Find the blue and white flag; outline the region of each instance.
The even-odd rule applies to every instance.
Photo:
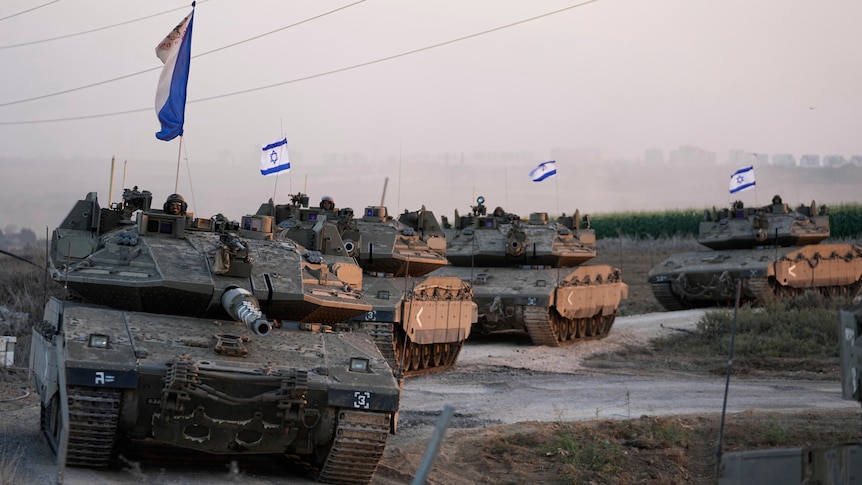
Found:
[[[555,161],[551,160],[540,164],[530,172],[530,176],[534,182],[539,182],[544,180],[548,178],[556,176],[556,168]]]
[[[156,133],[157,138],[164,141],[169,141],[183,134],[183,128],[187,86],[189,73],[194,7],[193,1],[193,11],[163,39],[156,47],[156,55],[165,64],[159,79],[155,100],[155,107],[162,130]]]
[[[737,193],[755,186],[755,178],[753,168],[753,166],[748,166],[738,170],[731,175],[729,188],[731,194]]]
[[[282,138],[284,139],[262,146],[261,166],[260,170],[262,175],[266,176],[276,174],[282,171],[289,171],[290,165],[287,147],[287,138]]]

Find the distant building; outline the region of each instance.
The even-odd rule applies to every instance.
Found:
[[[733,166],[741,166],[751,162],[749,155],[749,153],[744,150],[738,149],[733,149],[728,151],[728,163]]]
[[[849,158],[849,159],[848,163],[857,166],[862,166],[862,155],[854,155]]]
[[[566,148],[552,148],[550,152],[550,159],[559,161],[564,160],[567,162],[578,164],[594,164],[604,162],[604,157],[601,150],[593,148],[578,148],[574,149]]]
[[[644,160],[646,164],[651,165],[661,165],[665,163],[664,156],[664,152],[660,149],[647,149],[644,154]]]
[[[675,150],[671,150],[669,156],[671,164],[701,164],[699,165],[709,164],[716,165],[716,153],[706,151],[699,147],[694,146],[684,145]]]
[[[805,154],[800,157],[799,163],[800,167],[812,168],[821,167],[821,160],[819,155],[815,154]]]
[[[823,157],[822,164],[825,167],[840,167],[846,165],[847,161],[843,155],[833,154],[828,154]]]
[[[771,159],[771,165],[778,166],[796,166],[797,162],[795,158],[792,154],[786,153],[779,153],[773,155]]]

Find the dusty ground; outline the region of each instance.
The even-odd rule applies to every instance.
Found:
[[[597,262],[621,267],[631,295],[621,308],[621,316],[608,338],[558,349],[532,346],[523,335],[507,334],[469,340],[455,371],[412,379],[405,384],[399,433],[392,435],[373,483],[380,485],[408,484],[414,479],[444,403],[453,403],[455,412],[428,478],[430,484],[610,483],[619,484],[714,483],[717,444],[726,360],[659,357],[633,349],[648,347],[650,338],[691,329],[698,319],[698,312],[649,313],[661,311],[645,282],[647,269],[680,247],[657,250],[642,246],[637,248],[606,248]],[[861,441],[859,405],[841,400],[837,363],[833,360],[769,363],[769,371],[753,360],[736,364],[721,451],[725,452],[753,448],[802,446]],[[27,392],[24,372],[0,374],[0,485],[16,483],[56,483],[52,460],[38,436],[38,400]],[[312,483],[295,472],[250,467],[237,474],[188,465],[179,470],[159,468],[111,473],[69,470],[64,483],[231,483],[237,481],[247,484]]]

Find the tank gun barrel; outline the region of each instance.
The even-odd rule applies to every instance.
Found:
[[[243,288],[234,287],[229,289],[222,295],[221,302],[223,307],[228,314],[236,320],[241,322],[253,330],[255,334],[263,336],[268,334],[271,329],[271,325],[262,312],[258,301],[251,292]]]

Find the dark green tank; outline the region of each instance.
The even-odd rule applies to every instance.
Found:
[[[30,362],[33,383],[41,398],[41,428],[62,465],[97,467],[112,465],[118,449],[140,441],[222,455],[271,455],[296,462],[321,482],[369,484],[382,456],[389,432],[395,431],[401,386],[372,338],[365,332],[333,331],[336,324],[372,310],[370,304],[352,287],[361,285],[361,269],[347,256],[342,260],[275,237],[271,218],[247,215],[238,223],[219,215],[204,220],[165,205],[163,210],[151,208],[151,193],[127,189],[121,204],[101,209],[95,192],[80,200],[53,234],[49,259],[53,278],[67,286],[76,300],[48,300],[43,321],[33,333]]]
[[[657,300],[668,310],[675,310],[733,303],[736,281],[742,280],[742,297],[744,301],[760,302],[791,297],[807,290],[816,290],[828,295],[855,296],[859,292],[862,275],[862,248],[851,244],[822,244],[830,235],[829,218],[824,210],[818,210],[815,201],[792,210],[776,195],[771,205],[749,209],[737,200],[730,208],[705,212],[699,228],[698,242],[711,250],[675,254],[656,265],[648,272],[648,281]]]
[[[480,318],[473,330],[483,333],[514,329],[526,331],[535,344],[555,346],[570,344],[575,341],[606,336],[611,328],[621,301],[627,297],[628,287],[622,280],[621,271],[610,265],[583,265],[596,255],[595,234],[588,224],[588,218],[582,219],[579,213],[550,222],[545,212],[533,213],[525,220],[498,207],[491,215],[487,213],[483,197],[479,197],[470,214],[462,217],[456,211],[454,225],[448,227],[446,255],[451,264],[431,274],[439,276],[455,276],[471,283]]]

